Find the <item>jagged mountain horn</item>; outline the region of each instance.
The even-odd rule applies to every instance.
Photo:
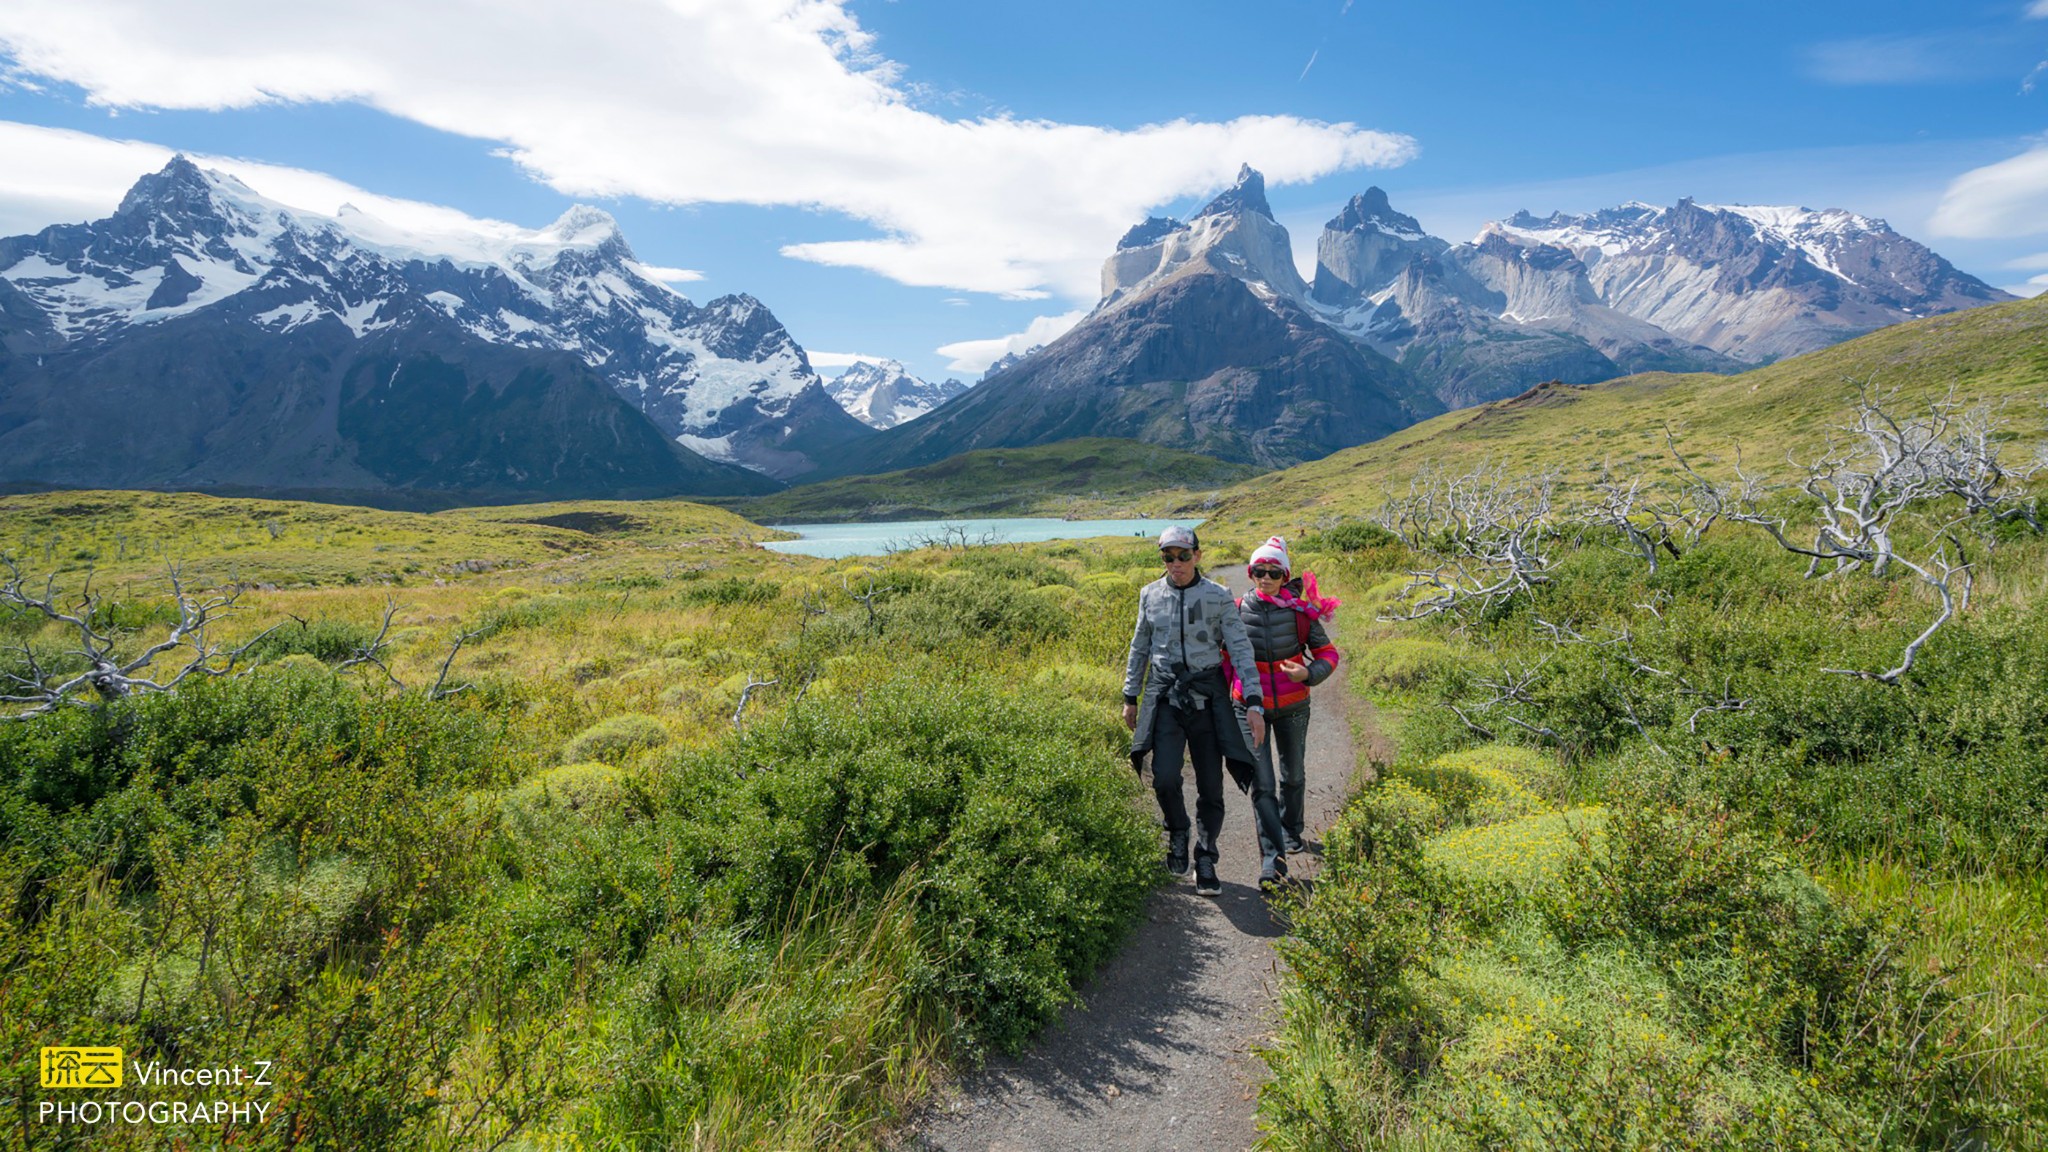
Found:
[[[1223,191],[1185,223],[1166,218],[1152,218],[1130,230],[1103,266],[1101,309],[1113,307],[1181,275],[1213,272],[1259,284],[1295,300],[1305,296],[1307,289],[1294,265],[1288,233],[1274,219],[1265,196],[1263,175],[1243,165],[1233,186]]]
[[[1323,323],[1303,304],[1308,288],[1295,270],[1285,230],[1272,219],[1260,174],[1246,167],[1235,182],[1186,223],[1157,217],[1134,228],[1104,264],[1104,296],[1093,313],[1067,334],[916,422],[881,434],[832,465],[835,472],[874,471],[916,466],[974,449],[1042,444],[1083,436],[1125,437],[1265,466],[1292,464],[1389,433],[1441,408],[1390,361]]]
[[[1384,191],[1375,186],[1354,197],[1339,215],[1328,222],[1319,239],[1313,295],[1318,302],[1346,308],[1388,286],[1414,259],[1438,256],[1449,247],[1448,242],[1426,234],[1416,218],[1394,211]]]

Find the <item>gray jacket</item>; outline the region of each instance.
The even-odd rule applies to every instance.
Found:
[[[1200,578],[1185,588],[1175,588],[1164,576],[1141,589],[1137,621],[1128,654],[1124,690],[1125,703],[1141,705],[1131,749],[1134,765],[1151,750],[1154,724],[1162,690],[1177,680],[1176,665],[1195,675],[1216,668],[1227,658],[1250,693],[1249,703],[1257,703],[1258,677],[1250,643],[1233,597],[1221,584]],[[1248,787],[1237,768],[1254,760],[1253,743],[1243,713],[1230,707],[1227,682],[1219,669],[1210,700],[1223,753],[1241,787]]]
[[[1184,588],[1176,588],[1163,576],[1141,589],[1137,620],[1129,647],[1123,691],[1126,704],[1156,695],[1159,681],[1172,675],[1176,664],[1195,672],[1220,665],[1227,656],[1246,690],[1246,704],[1257,704],[1259,678],[1251,644],[1234,598],[1223,585],[1203,577]]]

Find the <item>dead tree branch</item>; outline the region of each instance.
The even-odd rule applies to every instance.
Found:
[[[186,591],[179,568],[172,566],[166,574],[178,615],[167,637],[126,658],[118,656],[119,628],[93,623],[105,602],[92,589],[90,572],[69,612],[60,605],[53,575],[46,578],[39,594],[33,590],[12,558],[0,557],[7,576],[0,588],[0,603],[31,611],[76,633],[75,647],[68,653],[82,658],[86,670],[67,676],[51,673],[25,643],[16,650],[22,658],[22,670],[0,669],[0,704],[29,704],[28,708],[8,718],[20,718],[47,713],[65,705],[100,706],[142,692],[170,692],[190,677],[226,675],[249,648],[275,629],[275,625],[233,649],[225,649],[210,638],[210,626],[233,612],[243,588],[235,584],[207,595]],[[159,680],[142,674],[160,657],[184,647],[191,651],[184,664]],[[82,698],[89,689],[96,700]]]
[[[1550,520],[1557,476],[1551,472],[1528,479],[1511,479],[1498,467],[1482,464],[1469,473],[1454,476],[1427,466],[1412,480],[1408,497],[1387,501],[1374,519],[1418,554],[1441,558],[1433,568],[1411,570],[1405,598],[1427,591],[1405,614],[1381,619],[1410,620],[1477,607],[1481,610],[1548,582],[1551,562],[1546,549],[1555,532]]]
[[[753,692],[757,689],[776,685],[780,679],[772,679],[764,681],[755,680],[750,673],[748,677],[748,682],[742,690],[732,720],[735,729],[740,729],[743,725],[743,716]]]

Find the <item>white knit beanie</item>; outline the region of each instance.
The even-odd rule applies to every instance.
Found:
[[[1263,562],[1276,564],[1291,574],[1292,569],[1286,542],[1282,537],[1275,536],[1270,538],[1261,546],[1254,550],[1247,565],[1247,571]]]

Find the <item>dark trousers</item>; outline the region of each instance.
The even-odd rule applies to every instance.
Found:
[[[1310,708],[1305,704],[1298,709],[1267,717],[1266,737],[1259,749],[1259,787],[1277,787],[1277,823],[1286,836],[1299,840],[1303,837],[1305,818],[1305,755]],[[1260,820],[1260,845],[1269,855],[1280,846],[1273,844],[1265,820]]]
[[[1204,709],[1184,713],[1161,700],[1156,707],[1152,761],[1153,787],[1168,831],[1184,831],[1191,827],[1184,799],[1182,772],[1184,758],[1192,759],[1197,789],[1197,818],[1195,859],[1218,860],[1217,842],[1224,817],[1223,782],[1223,758],[1210,710]]]
[[[1277,861],[1284,861],[1282,814],[1270,758],[1262,749],[1255,765],[1254,783],[1251,794],[1262,864],[1271,867]],[[1277,869],[1284,872],[1285,867],[1283,862]]]

